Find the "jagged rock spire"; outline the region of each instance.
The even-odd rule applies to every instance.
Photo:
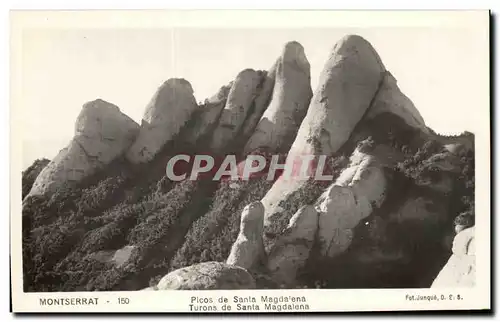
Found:
[[[226,147],[235,137],[242,126],[249,111],[256,93],[260,78],[258,72],[252,69],[245,69],[238,74],[232,86],[228,96],[226,104],[223,110],[217,127],[215,130],[212,138],[211,147],[216,150],[220,150]]]
[[[237,238],[233,245],[229,256],[226,262],[227,264],[239,266],[248,269],[252,268],[256,265],[264,262],[263,256],[265,256],[265,253],[262,236],[263,232],[264,208],[260,202],[253,202],[244,208],[241,215],[240,230]]]
[[[329,155],[338,150],[347,140],[355,126],[360,120],[370,105],[384,76],[385,68],[380,58],[370,43],[360,36],[354,35],[348,35],[343,38],[335,45],[329,58],[325,65],[320,77],[318,86],[314,94],[306,116],[300,128],[290,153],[299,153],[324,154]]]
[[[245,147],[245,152],[247,153],[261,147],[265,147],[275,151],[287,152],[295,137],[297,131],[306,113],[312,94],[310,82],[310,65],[306,57],[303,46],[295,41],[287,43],[284,47],[281,55],[274,66],[275,76],[274,74],[275,82],[271,101],[261,118],[253,134],[250,138]]]
[[[295,140],[288,154],[287,163],[292,164],[295,157],[302,154],[324,155],[328,156],[337,151],[348,139],[354,128],[366,112],[377,92],[385,73],[385,68],[380,58],[368,41],[358,35],[348,35],[340,40],[334,47],[321,73],[318,86],[313,96],[305,117],[299,129]],[[265,222],[266,226],[270,224],[269,219],[272,215],[280,211],[279,203],[283,200],[284,196],[292,194],[305,184],[305,180],[284,180],[280,177],[261,201],[266,209]]]

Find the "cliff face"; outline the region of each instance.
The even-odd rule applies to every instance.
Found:
[[[66,149],[47,165],[33,166],[23,178],[23,190],[31,189],[23,204],[23,238],[25,291],[212,289],[306,287],[332,288],[437,287],[444,285],[473,285],[474,249],[470,246],[474,238],[474,137],[470,134],[448,137],[438,135],[428,128],[412,101],[400,91],[395,78],[385,67],[372,45],[360,36],[350,35],[340,40],[332,49],[314,93],[310,85],[310,66],[303,46],[293,41],[285,44],[274,65],[267,72],[244,68],[236,78],[199,106],[195,102],[191,85],[184,79],[170,79],[161,86],[147,107],[140,127],[110,104],[99,100],[85,105],[77,121],[75,136]],[[325,179],[256,176],[247,180],[225,180],[171,181],[163,171],[169,158],[182,153],[204,153],[231,153],[242,168],[248,155],[261,154],[269,163],[273,154],[278,154],[280,164],[286,161],[285,174],[298,156],[311,155],[313,161],[307,169],[309,174],[317,170],[318,161],[323,157]],[[35,169],[44,167],[31,187]],[[183,166],[188,170],[192,163]]]

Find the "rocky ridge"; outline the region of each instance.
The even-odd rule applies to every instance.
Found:
[[[437,287],[447,284],[473,285],[473,249],[456,246],[464,239],[473,240],[473,182],[473,137],[467,134],[456,138],[439,136],[429,129],[411,100],[400,91],[395,78],[385,67],[372,45],[359,35],[348,35],[334,46],[321,74],[318,86],[313,94],[310,85],[310,67],[304,48],[297,42],[287,42],[275,63],[268,71],[242,70],[234,80],[200,105],[196,104],[191,85],[185,79],[169,79],[160,87],[147,107],[140,126],[119,111],[118,107],[100,100],[86,104],[77,120],[74,140],[39,173],[25,201],[23,231],[28,242],[26,257],[41,260],[41,264],[25,264],[26,288],[33,290],[87,289],[94,290],[146,289],[147,280],[157,276],[147,290],[324,287]],[[207,149],[244,156],[255,153],[282,153],[287,162],[304,153],[327,156],[327,167],[334,179],[324,182],[279,178],[268,182],[261,178],[250,182],[189,184],[170,182],[161,174],[165,156],[176,154],[177,147],[185,143],[195,152]],[[56,192],[69,182],[76,183],[103,172],[105,176],[59,202]],[[56,237],[71,248],[55,247],[58,255],[47,255],[36,244]],[[44,266],[50,276],[89,270],[87,280],[72,276],[45,282],[45,275],[32,267]],[[55,211],[62,214],[51,225],[47,214]],[[39,207],[34,196],[47,196],[50,200]],[[115,177],[106,174],[107,167],[122,171]],[[87,202],[88,195],[98,195],[98,201]],[[55,227],[70,227],[67,235]],[[179,258],[191,264],[178,267]],[[66,202],[76,197],[74,204]]]

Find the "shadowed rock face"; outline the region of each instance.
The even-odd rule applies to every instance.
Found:
[[[249,289],[255,289],[255,280],[244,268],[217,262],[205,262],[180,269],[171,272],[162,278],[156,287],[157,290],[200,290]]]
[[[198,106],[195,99],[192,88],[189,82],[183,79],[169,79],[159,88],[146,108],[143,118],[139,135],[127,153],[127,159],[133,163],[143,163],[151,160],[161,149],[166,143],[175,138],[181,129],[190,118]]]
[[[234,82],[229,93],[226,104],[223,110],[217,127],[214,132],[212,139],[211,146],[213,149],[220,150],[227,146],[235,137],[241,128],[249,111],[255,97],[260,80],[259,74],[254,69],[246,69],[239,73]]]
[[[266,147],[274,151],[278,151],[287,152],[295,137],[297,131],[306,113],[312,94],[310,83],[310,65],[305,55],[304,48],[297,42],[288,42],[284,48],[282,54],[275,64],[275,83],[271,101],[268,107],[264,113],[253,134],[246,145],[245,150],[247,153],[261,147]]]
[[[128,149],[137,135],[139,127],[134,121],[120,111],[119,107],[99,99],[84,104],[75,124],[75,135],[66,148],[60,151],[58,155],[41,171],[34,183],[29,195],[41,195],[53,192],[67,183],[75,183],[89,176],[121,155]]]
[[[431,287],[435,288],[458,287],[474,287],[475,283],[475,227],[471,227],[458,233],[453,241],[452,254],[448,261],[434,281]]]

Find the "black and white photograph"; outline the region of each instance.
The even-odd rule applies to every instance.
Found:
[[[300,25],[301,12],[267,12],[262,21],[274,15],[287,23],[258,25],[255,12],[241,12],[241,25],[223,24],[224,12],[211,12],[222,23],[189,24],[204,13],[178,13],[177,25],[160,22],[161,16],[151,12],[149,25],[111,26],[114,17],[133,20],[133,16],[100,13],[92,27],[79,27],[67,14],[65,27],[44,16],[19,13],[20,21],[42,21],[19,29],[13,68],[16,96],[12,122],[19,145],[15,169],[19,190],[12,198],[19,201],[11,228],[12,241],[20,252],[13,256],[12,270],[22,278],[19,293],[45,297],[33,300],[38,310],[48,307],[104,305],[98,293],[133,292],[151,298],[167,291],[246,291],[245,295],[228,293],[226,301],[207,295],[188,296],[180,311],[192,312],[220,312],[224,302],[237,312],[314,311],[315,301],[302,294],[328,299],[329,290],[347,290],[351,295],[372,290],[406,290],[399,298],[407,303],[460,305],[480,293],[488,298],[490,242],[489,161],[489,12],[421,13],[420,20],[401,11],[402,26],[365,22],[366,13],[352,23]],[[317,12],[317,21],[337,19],[326,12]],[[91,19],[73,12],[76,22]],[[134,298],[119,299],[124,306]],[[230,20],[239,20],[237,11]],[[282,293],[257,293],[271,290]]]

